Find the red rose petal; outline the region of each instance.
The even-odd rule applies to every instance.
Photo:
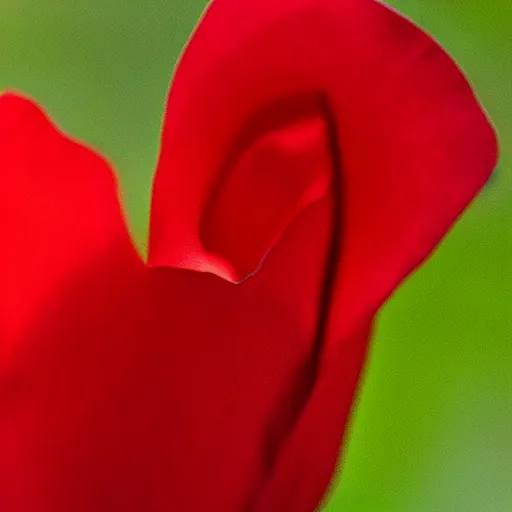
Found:
[[[129,342],[137,307],[133,305],[134,284],[144,267],[130,241],[119,204],[115,178],[107,163],[93,152],[63,135],[33,102],[10,92],[0,96],[0,216],[2,220],[0,264],[2,274],[0,290],[0,510],[14,512],[115,510],[107,500],[114,494],[120,503],[129,503],[131,498],[128,492],[119,493],[119,483],[125,489],[129,479],[126,457],[137,463],[138,458],[128,451],[130,430],[117,429],[120,407],[111,405],[132,400],[125,387],[132,377],[124,369],[133,349]],[[113,416],[105,412],[106,405],[114,412]],[[113,478],[107,484],[107,470]]]
[[[57,130],[34,103],[16,94],[7,93],[0,96],[0,216],[2,220],[0,266],[3,270],[0,288],[0,353],[5,352],[30,328],[32,319],[42,313],[68,279],[74,279],[81,269],[91,261],[107,254],[113,247],[124,244],[128,252],[132,251],[117,196],[117,184],[107,163],[88,149],[72,141]]]
[[[264,360],[272,361],[272,349],[290,351],[280,366],[284,375],[293,375],[292,352],[296,350],[295,367],[307,368],[307,357],[321,349],[316,376],[309,398],[298,385],[287,403],[294,403],[292,415],[271,418],[275,439],[272,459],[255,502],[261,511],[311,511],[328,485],[363,361],[368,336],[360,332],[399,283],[427,257],[490,176],[497,158],[496,136],[459,68],[431,38],[400,15],[373,0],[334,0],[252,1],[216,0],[211,4],[181,60],[169,96],[163,134],[161,156],[155,180],[151,224],[149,264],[213,273],[232,282],[253,267],[264,245],[272,248],[259,272],[240,286],[239,297],[254,286],[253,305],[256,316],[269,296],[278,301],[287,318],[295,316],[298,330],[269,340],[260,354],[248,342],[245,379],[258,387]],[[233,166],[224,178],[225,162],[237,161],[237,141],[252,119],[273,115],[271,107],[296,98],[309,98],[318,94],[326,98],[332,123],[325,133],[337,135],[337,152],[342,157],[339,196],[335,199],[343,221],[337,237],[328,232],[336,225],[329,194],[296,215],[294,161],[283,151],[281,167],[273,158],[259,164],[276,170],[276,179],[291,179],[288,188],[278,184],[281,201],[264,201],[269,188],[265,172]],[[276,396],[284,381],[269,379],[264,396]],[[262,328],[277,332],[279,317],[261,317]],[[229,240],[207,240],[203,227],[210,222],[216,235],[223,233]],[[211,217],[211,196],[222,197],[222,207]],[[253,228],[244,230],[236,222],[250,216]],[[330,162],[322,162],[336,170],[334,148],[330,146]],[[287,215],[275,213],[274,204],[286,205]],[[330,255],[338,256],[325,281]],[[249,198],[248,183],[261,196]],[[243,261],[242,271],[232,272],[238,261]],[[229,306],[234,318],[239,318],[237,307]],[[327,146],[317,139],[316,148]],[[267,372],[276,370],[269,361]],[[262,215],[256,209],[269,207]],[[220,182],[226,190],[215,189]]]
[[[373,313],[403,278],[424,259],[488,178],[496,162],[496,137],[471,90],[457,66],[431,38],[400,15],[372,0],[335,0],[251,1],[217,0],[212,3],[183,55],[170,91],[163,133],[161,156],[155,180],[151,222],[149,264],[211,272],[234,281],[228,257],[212,253],[200,232],[212,192],[223,168],[237,150],[236,141],[251,119],[273,111],[269,106],[302,95],[305,99],[317,93],[326,94],[337,126],[342,165],[344,225],[340,276],[336,288],[338,318],[342,319],[336,335],[350,331],[362,314]],[[224,232],[239,235],[239,248],[255,245],[254,231],[234,228],[234,224],[252,208],[253,220],[259,216],[263,225],[272,215],[262,211],[266,202],[263,197],[247,200],[223,215]],[[279,185],[284,204],[293,210],[293,172],[281,170],[279,180],[286,176],[291,180],[288,188]],[[249,196],[241,182],[240,197]],[[254,190],[269,188],[263,180]],[[228,193],[235,198],[234,180]],[[281,166],[291,166],[285,155]]]

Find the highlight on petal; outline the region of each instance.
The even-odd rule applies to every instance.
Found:
[[[42,305],[46,305],[68,278],[75,278],[81,267],[119,243],[125,243],[129,250],[130,243],[118,199],[117,186],[113,173],[106,162],[90,150],[62,134],[34,102],[15,93],[6,93],[0,96],[0,216],[3,226],[0,235],[0,265],[2,272],[0,291],[0,354],[6,355],[23,333],[30,329],[31,318],[40,314]]]
[[[154,183],[149,254],[149,264],[211,272],[234,282],[250,270],[275,241],[301,203],[294,198],[305,172],[295,168],[313,144],[318,155],[326,149],[320,131],[311,139],[296,137],[292,153],[283,150],[267,151],[268,144],[276,148],[276,138],[283,137],[268,120],[266,133],[255,133],[245,153],[240,155],[239,139],[255,119],[270,118],[292,98],[309,98],[319,93],[327,96],[337,128],[342,164],[343,249],[339,266],[336,303],[343,310],[341,331],[348,332],[362,312],[373,313],[394,288],[429,253],[488,178],[496,162],[496,137],[461,71],[435,41],[403,17],[373,0],[298,0],[278,2],[271,0],[215,0],[209,7],[181,59],[169,95],[162,139],[161,155]],[[328,158],[318,156],[318,176],[328,173]]]

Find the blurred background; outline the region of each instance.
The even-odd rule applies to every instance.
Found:
[[[463,68],[497,128],[501,143],[501,158],[496,175],[428,263],[401,288],[382,311],[344,455],[342,479],[335,481],[324,511],[367,512],[512,512],[512,2],[508,0],[393,0],[389,3],[434,35]],[[206,4],[206,0],[100,0],[0,0],[0,89],[15,88],[35,97],[65,130],[103,152],[118,171],[131,230],[141,250],[145,250],[151,180],[157,156],[161,121],[169,79],[183,46]]]

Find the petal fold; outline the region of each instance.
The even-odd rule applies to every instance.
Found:
[[[216,0],[210,5],[181,59],[169,95],[162,139],[161,155],[154,183],[149,254],[149,264],[211,272],[229,280],[237,280],[221,248],[205,240],[200,231],[213,193],[226,164],[238,152],[237,140],[253,118],[276,115],[271,107],[301,95],[324,94],[328,99],[337,129],[337,140],[342,158],[342,245],[335,296],[336,310],[343,324],[333,327],[336,339],[352,330],[364,316],[373,314],[403,278],[429,254],[489,177],[498,156],[495,134],[460,69],[431,37],[396,12],[372,0],[299,0],[276,2],[272,0]],[[269,170],[281,189],[295,190],[301,173],[293,173],[293,162],[285,155],[267,154],[256,162],[261,170],[251,188],[255,196],[250,200],[247,184],[234,178],[223,181],[228,197],[240,199],[221,215],[217,210],[208,220],[217,234],[224,232],[239,249],[258,243],[258,230],[266,222],[275,220],[274,235],[282,226],[265,197]],[[249,230],[236,225],[250,213],[254,221]],[[238,168],[235,164],[230,171],[235,176]]]

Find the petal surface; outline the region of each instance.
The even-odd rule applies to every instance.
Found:
[[[81,268],[121,243],[126,243],[128,237],[117,195],[117,186],[114,176],[107,163],[93,152],[62,134],[33,101],[14,93],[0,95],[0,216],[3,226],[0,236],[2,279],[0,287],[0,355],[22,338],[32,319],[41,313],[43,306],[52,299],[67,279],[74,278]]]
[[[110,453],[99,432],[108,419],[102,412],[108,387],[99,384],[108,366],[105,353],[122,366],[123,352],[120,346],[124,331],[118,310],[128,317],[121,305],[129,297],[134,279],[144,267],[131,243],[119,204],[117,186],[112,171],[106,162],[90,150],[62,134],[35,103],[17,94],[8,93],[0,96],[0,217],[3,225],[0,234],[0,501],[0,511],[30,512],[82,510],[80,503],[88,488],[97,496],[100,462],[93,466],[91,453],[101,453],[104,460]],[[112,374],[118,376],[122,373],[112,363]],[[87,468],[84,453],[89,453]]]
[[[227,466],[249,487],[227,510],[248,502],[257,511],[313,511],[329,483],[363,362],[372,317],[401,281],[427,257],[484,184],[495,166],[497,151],[495,134],[462,72],[433,39],[397,13],[372,0],[247,0],[243,1],[215,0],[209,7],[181,59],[169,95],[163,133],[162,148],[153,190],[149,265],[199,272],[180,274],[172,289],[187,288],[200,302],[212,297],[212,315],[205,322],[207,334],[195,337],[188,345],[207,353],[213,369],[225,377],[239,415],[222,415],[225,388],[216,388],[214,374],[195,385],[207,387],[213,414],[206,421],[212,453],[222,453]],[[235,459],[260,443],[252,462]],[[222,433],[229,424],[235,433],[228,443]],[[226,289],[215,278],[242,284]],[[217,482],[213,463],[209,470],[212,486]],[[310,106],[323,97],[322,108]],[[230,372],[237,372],[238,380],[229,380]]]

